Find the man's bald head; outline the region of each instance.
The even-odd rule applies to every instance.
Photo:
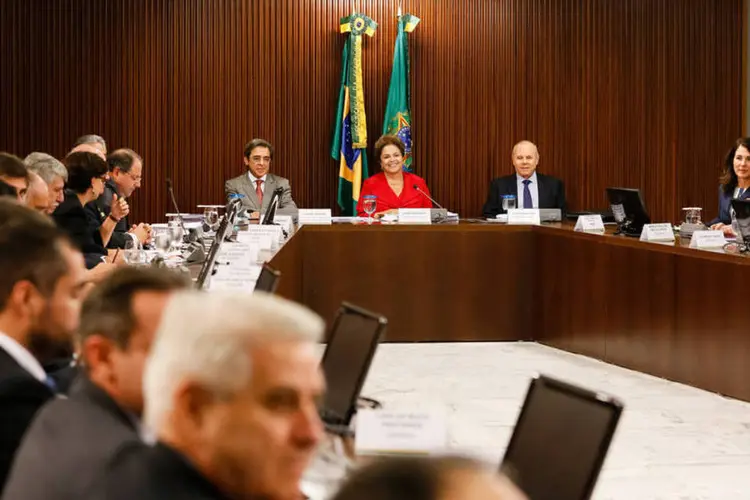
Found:
[[[29,183],[26,195],[26,205],[33,209],[46,214],[50,214],[50,199],[48,187],[42,178],[37,174],[30,171],[29,174]]]
[[[529,141],[525,140],[519,142],[513,147],[512,154],[512,162],[517,174],[525,179],[527,179],[533,175],[537,167],[539,159],[539,153],[535,144]]]
[[[80,144],[74,147],[68,154],[69,155],[73,153],[80,152],[92,153],[98,156],[106,161],[106,154],[99,145],[93,144],[83,143],[85,144]]]

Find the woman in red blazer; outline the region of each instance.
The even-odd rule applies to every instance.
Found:
[[[391,135],[384,135],[375,143],[375,156],[379,159],[382,171],[366,180],[362,186],[357,207],[358,216],[367,216],[363,204],[364,196],[374,195],[378,198],[374,215],[377,219],[387,213],[395,213],[400,208],[432,208],[429,191],[424,180],[419,176],[403,171],[405,148],[404,144],[398,137]]]

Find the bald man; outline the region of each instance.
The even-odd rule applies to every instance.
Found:
[[[29,182],[26,194],[25,204],[31,208],[45,214],[50,214],[50,198],[48,186],[40,176],[29,170]]]
[[[483,215],[487,218],[494,218],[500,214],[505,214],[502,201],[504,195],[515,195],[517,208],[559,208],[564,215],[566,208],[565,192],[563,182],[553,177],[541,174],[536,171],[540,156],[536,145],[529,141],[522,141],[514,145],[511,156],[512,164],[515,170],[515,174],[494,179],[490,186],[487,200],[483,208]]]

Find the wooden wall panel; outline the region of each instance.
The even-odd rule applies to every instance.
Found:
[[[676,219],[682,205],[706,206],[709,217],[715,212],[718,168],[726,149],[742,131],[742,0],[474,0],[463,2],[404,0],[403,7],[423,20],[411,36],[415,171],[426,179],[437,200],[465,216],[479,215],[490,178],[512,172],[509,156],[513,143],[524,138],[537,142],[541,151],[540,170],[565,180],[571,209],[604,207],[606,185],[642,187],[654,219]],[[337,32],[338,19],[355,9],[364,11],[380,24],[375,36],[364,42],[364,80],[370,145],[381,131],[392,61],[397,1],[317,0],[4,0],[0,5],[0,56],[5,70],[0,82],[0,148],[24,155],[35,149],[62,155],[78,134],[95,131],[104,135],[112,146],[129,145],[145,155],[147,166],[144,187],[132,202],[136,217],[157,220],[168,208],[163,179],[172,175],[179,204],[187,212],[197,204],[223,201],[223,180],[243,172],[241,153],[245,142],[256,135],[267,138],[277,146],[274,171],[291,178],[295,197],[301,206],[335,207],[338,168],[329,156],[344,37]]]

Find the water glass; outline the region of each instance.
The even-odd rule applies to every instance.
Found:
[[[214,231],[218,228],[219,216],[217,208],[212,207],[205,208],[203,216],[205,225]]]
[[[171,245],[171,238],[168,229],[164,228],[153,229],[153,239],[154,245],[161,255],[163,255],[167,253]]]
[[[508,194],[510,195],[503,195],[502,203],[502,207],[504,211],[506,211],[516,209],[516,195],[512,195]]]
[[[681,210],[685,213],[684,219],[685,223],[690,224],[702,224],[702,218],[701,216],[702,212],[702,208],[698,207],[686,207]]]
[[[373,195],[367,195],[363,197],[363,206],[364,210],[368,215],[368,223],[373,223],[373,218],[372,216],[376,210],[377,204],[377,196]]]
[[[147,258],[146,252],[142,248],[140,242],[135,238],[128,238],[125,242],[123,253],[123,258],[126,263],[130,265],[141,265],[146,264]]]

